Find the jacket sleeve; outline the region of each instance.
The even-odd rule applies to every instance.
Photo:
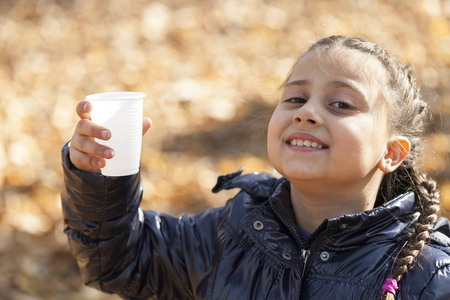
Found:
[[[163,299],[192,299],[198,291],[207,287],[201,286],[202,281],[210,272],[214,254],[213,250],[217,241],[217,222],[220,209],[212,209],[195,216],[183,215],[178,218],[150,211],[142,212],[139,207],[143,192],[139,174],[121,177],[106,177],[99,174],[86,173],[73,167],[69,157],[69,142],[62,150],[64,177],[64,186],[61,197],[65,229],[72,253],[77,260],[85,284],[105,292],[118,294],[125,299],[147,299],[153,296]]]

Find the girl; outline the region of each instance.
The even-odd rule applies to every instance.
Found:
[[[94,124],[89,119],[90,104],[82,101],[77,107],[80,120],[71,142],[63,148],[63,162],[65,182],[62,198],[66,233],[87,285],[131,299],[289,299],[450,299],[450,228],[448,220],[439,217],[439,194],[435,182],[424,174],[419,165],[421,158],[421,140],[428,108],[422,99],[409,68],[404,67],[379,46],[362,39],[333,36],[317,41],[298,59],[283,85],[283,95],[271,118],[268,130],[268,148],[269,158],[274,167],[283,177],[278,179],[266,174],[241,175],[241,171],[220,177],[213,191],[238,187],[241,191],[223,207],[210,209],[197,215],[183,215],[177,218],[151,211],[142,212],[139,208],[142,192],[139,174],[123,177],[104,177],[97,172],[113,154],[113,150],[94,142],[93,137],[109,139],[109,131]],[[144,133],[150,128],[150,119],[144,119]]]

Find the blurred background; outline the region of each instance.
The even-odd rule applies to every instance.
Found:
[[[146,93],[144,112],[153,119],[153,127],[144,139],[142,162],[144,193],[143,207],[178,214],[183,211],[194,212],[224,203],[235,192],[213,195],[210,191],[219,175],[245,166],[245,172],[272,172],[266,153],[266,126],[279,95],[277,90],[297,56],[318,38],[334,34],[362,36],[383,46],[402,60],[415,66],[415,74],[435,114],[428,130],[425,166],[439,181],[445,210],[450,211],[450,169],[448,160],[450,124],[450,0],[444,0],[339,0],[335,1],[283,0],[170,0],[166,1],[0,0],[0,9],[0,272],[0,299],[119,299],[82,286],[76,263],[70,255],[63,229],[59,194],[62,184],[60,149],[71,138],[77,119],[74,106],[88,94],[109,91],[138,91]]]

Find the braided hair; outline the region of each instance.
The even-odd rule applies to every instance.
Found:
[[[409,154],[395,171],[385,174],[382,180],[375,205],[379,205],[393,198],[406,192],[413,191],[416,197],[415,207],[420,214],[419,218],[414,225],[414,229],[407,239],[406,243],[395,262],[392,272],[389,277],[399,282],[408,270],[412,268],[423,248],[429,239],[431,230],[438,218],[440,207],[440,197],[436,182],[426,175],[418,163],[422,154],[422,141],[429,110],[428,105],[423,101],[421,92],[412,75],[412,67],[404,66],[384,49],[377,45],[361,38],[350,38],[343,36],[331,36],[322,39],[313,44],[306,53],[313,50],[322,51],[329,49],[352,49],[371,55],[379,60],[386,70],[388,87],[383,89],[385,103],[387,108],[390,132],[407,137],[411,143]],[[396,299],[392,293],[388,292],[380,299]]]

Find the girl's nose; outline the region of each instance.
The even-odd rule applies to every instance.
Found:
[[[314,104],[311,103],[310,100],[297,110],[293,117],[294,119],[294,123],[304,126],[307,125],[317,125],[321,124],[320,117],[317,111],[317,108],[314,107]]]
[[[317,122],[313,119],[305,119],[307,120],[303,119],[305,120],[304,122],[311,124],[311,125],[315,125]],[[304,121],[301,118],[297,116],[294,119],[295,122],[297,123],[301,123]]]

